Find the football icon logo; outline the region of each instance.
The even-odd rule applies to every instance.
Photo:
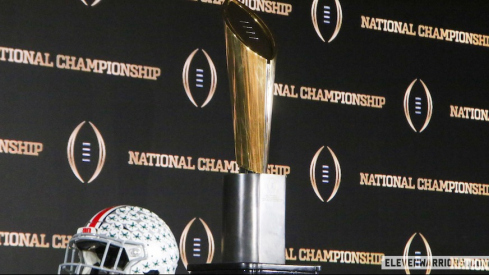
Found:
[[[313,158],[311,162],[310,169],[310,178],[311,184],[315,193],[320,200],[324,203],[324,200],[321,194],[323,192],[331,193],[327,201],[328,202],[334,198],[338,191],[340,186],[341,180],[341,168],[338,159],[332,149],[328,147],[327,148],[330,154],[321,154],[325,146],[322,146],[316,153]],[[317,178],[320,178],[320,181],[317,181]]]
[[[215,244],[213,235],[209,227],[203,219],[199,218],[200,223],[193,223],[198,219],[194,217],[187,225],[183,231],[180,240],[180,249],[181,259],[186,269],[189,263],[194,264],[207,263],[211,263],[213,259],[215,251]]]
[[[320,39],[324,42],[326,42],[324,36],[329,37],[328,43],[332,42],[337,36],[341,28],[343,18],[342,9],[339,0],[313,0],[311,11],[311,16],[313,25],[316,32]]]
[[[100,132],[93,123],[89,122],[90,127],[82,127],[86,125],[86,120],[78,125],[72,133],[68,141],[67,152],[68,161],[71,168],[76,177],[83,183],[91,183],[99,176],[105,163],[106,157],[106,149],[104,140]],[[83,178],[89,178],[88,182]]]
[[[415,84],[419,79],[414,79],[411,83],[407,89],[405,94],[404,101],[404,110],[406,118],[411,128],[416,132],[422,133],[428,126],[431,120],[433,113],[433,103],[431,95],[425,83],[420,79],[421,86]]]
[[[217,84],[217,75],[215,66],[209,54],[204,49],[200,50],[203,54],[199,55],[196,54],[200,52],[198,48],[190,54],[185,63],[182,74],[183,84],[186,94],[192,104],[196,107],[204,108],[212,99],[216,90]],[[199,100],[198,99],[204,100],[202,104],[198,104]]]
[[[87,6],[88,6],[92,7],[96,5],[102,1],[100,0],[80,0]]]
[[[410,238],[406,244],[403,255],[403,258],[406,274],[411,274],[411,271],[409,270],[409,266],[407,262],[410,257],[414,257],[417,261],[423,257],[427,257],[426,274],[430,274],[432,268],[433,258],[431,248],[426,238],[419,232],[420,238],[415,238],[418,234],[418,233],[414,233]],[[410,252],[414,250],[414,253]]]

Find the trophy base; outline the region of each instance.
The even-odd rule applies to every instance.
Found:
[[[321,270],[321,266],[310,266],[288,265],[276,265],[256,263],[234,263],[230,264],[193,264],[189,265],[187,269],[190,274],[318,274]]]
[[[263,174],[231,174],[225,176],[224,181],[222,255],[224,263],[262,263],[284,265],[285,261],[285,204],[286,176]]]

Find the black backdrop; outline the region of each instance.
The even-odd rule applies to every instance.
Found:
[[[324,273],[382,273],[376,255],[402,256],[410,237],[414,237],[408,254],[447,256],[488,255],[487,217],[489,172],[488,124],[483,115],[489,107],[487,68],[488,50],[486,43],[463,43],[468,37],[489,35],[486,14],[489,10],[488,1],[372,1],[285,0],[264,2],[282,8],[283,15],[260,9],[256,12],[266,21],[276,38],[279,49],[270,156],[271,172],[287,173],[287,263],[321,265]],[[0,2],[0,170],[0,273],[52,273],[63,260],[65,241],[98,211],[106,207],[122,204],[142,206],[156,212],[171,228],[178,242],[187,224],[195,218],[188,235],[202,238],[205,248],[209,246],[206,232],[213,235],[217,249],[212,261],[220,262],[222,177],[229,170],[218,165],[234,159],[231,113],[226,69],[224,31],[219,0],[158,0],[47,1],[5,0]],[[83,59],[116,62],[113,73],[66,69],[66,56]],[[140,73],[122,77],[118,69],[122,63],[156,68],[161,75],[154,79],[144,79]],[[459,40],[425,38],[425,26],[452,31]],[[412,183],[415,189],[389,187],[392,175]],[[442,181],[449,186],[425,191],[425,179]],[[196,86],[196,69],[204,69],[202,89]],[[188,252],[188,263],[206,262],[208,256],[194,257]],[[210,102],[202,106],[213,90],[211,84],[213,69],[217,86]],[[90,162],[83,162],[82,147],[91,149]],[[359,252],[370,260],[352,262],[351,257]],[[32,51],[39,59],[28,60],[24,51]],[[177,155],[177,168],[165,161]],[[353,104],[352,99],[361,95],[366,102]],[[213,160],[218,171],[205,171]],[[181,260],[177,272],[187,273]],[[190,237],[184,247],[190,251],[192,245]],[[376,99],[379,106],[368,104],[368,99]],[[255,9],[260,1],[247,1]],[[190,62],[187,76],[184,71],[186,61]],[[185,90],[184,79],[188,79],[189,93]],[[323,182],[322,175],[329,175],[329,182]],[[317,101],[319,93],[327,98]]]

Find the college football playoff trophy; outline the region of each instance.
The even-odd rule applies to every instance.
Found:
[[[273,88],[275,73],[276,47],[273,36],[262,20],[246,6],[236,0],[227,0],[224,5],[223,17],[224,15],[228,74],[230,86],[235,143],[236,160],[242,173],[227,175],[224,180],[223,229],[222,248],[223,262],[257,262],[273,264],[285,264],[285,176],[265,174],[267,170],[273,99]]]
[[[187,270],[194,274],[317,274],[321,267],[285,265],[285,212],[286,176],[266,174],[268,158],[272,113],[276,52],[275,41],[270,31],[263,21],[249,8],[237,0],[226,0],[223,5],[228,73],[230,86],[234,132],[236,160],[241,173],[226,175],[224,179],[223,206],[222,259],[223,263],[202,265],[189,265]]]

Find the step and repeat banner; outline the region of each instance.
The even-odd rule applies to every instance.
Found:
[[[487,256],[489,239],[487,211],[489,204],[489,81],[487,65],[489,53],[488,1],[454,1],[240,0],[262,17],[277,38],[278,53],[269,166],[268,173],[287,175],[286,263],[297,265],[322,265],[322,273],[384,273],[380,266],[383,256]],[[188,263],[220,263],[222,184],[225,173],[237,173],[225,53],[224,27],[221,14],[222,0],[52,0],[48,1],[0,0],[0,252],[0,273],[56,273],[70,237],[100,210],[115,205],[138,205],[157,213],[170,227],[182,250],[177,272],[185,275]],[[476,266],[466,272],[478,272],[486,269]],[[400,274],[417,270],[396,270]]]

